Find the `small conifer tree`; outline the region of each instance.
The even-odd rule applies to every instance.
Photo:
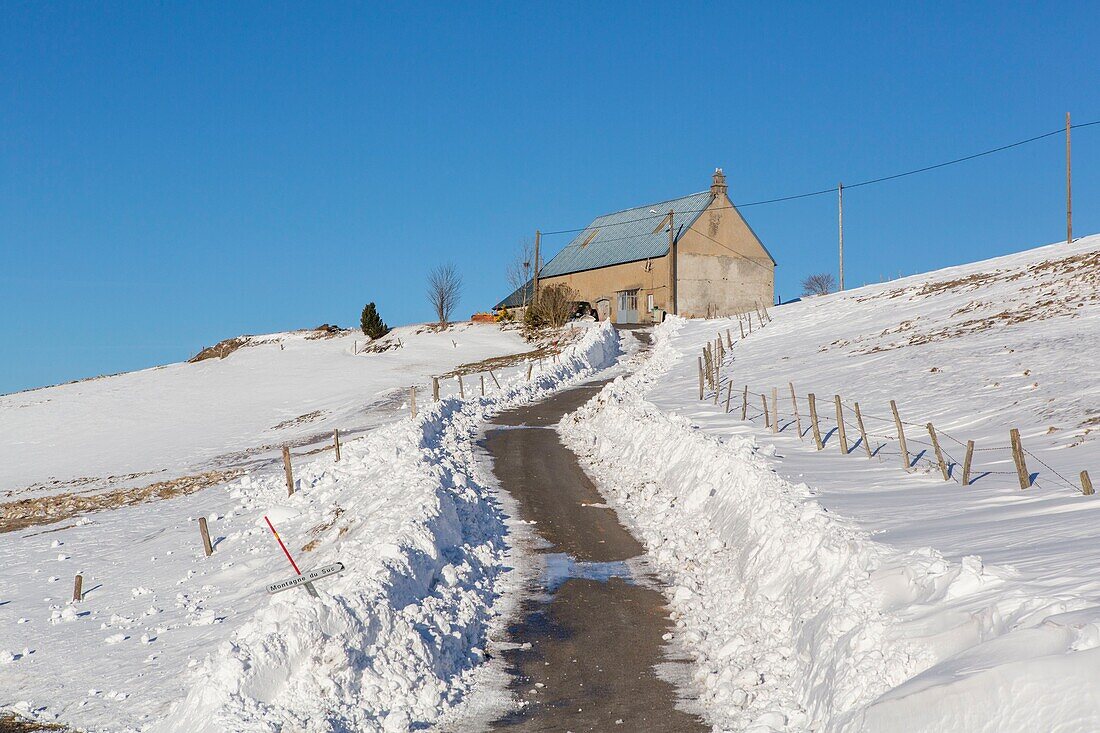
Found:
[[[388,333],[390,329],[381,319],[373,302],[369,302],[364,308],[361,317],[361,328],[364,334],[373,339],[380,338]]]

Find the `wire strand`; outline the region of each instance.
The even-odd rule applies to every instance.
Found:
[[[843,185],[844,189],[864,187],[915,175],[972,160],[1015,148],[1066,132],[1064,126],[1055,130],[1011,143],[972,154],[902,172]],[[836,192],[838,187],[830,187],[824,189],[762,200],[738,203],[733,203],[729,206],[713,207],[717,209],[743,208],[784,202],[818,196]],[[606,226],[616,226],[667,217],[668,211],[622,221]],[[588,231],[590,226],[541,232],[541,236],[547,236]],[[1084,128],[1100,124],[1100,120],[1070,125],[1070,130]],[[673,212],[679,214],[693,214],[707,210],[709,206],[705,208]],[[652,236],[648,233],[634,236]]]

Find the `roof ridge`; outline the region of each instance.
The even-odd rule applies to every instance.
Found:
[[[669,203],[691,197],[710,193],[709,189],[692,193],[657,202],[628,207],[599,215],[594,218],[593,222],[597,219],[638,209],[658,206],[662,204]],[[658,215],[667,215],[667,211],[658,213]]]

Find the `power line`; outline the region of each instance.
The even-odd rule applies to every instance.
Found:
[[[1061,127],[1056,130],[998,147],[943,162],[889,175],[866,180],[851,184],[844,184],[846,189],[872,185],[930,171],[1008,150],[1056,135],[1065,133],[1065,127]],[[835,193],[836,186],[825,189],[768,199],[734,204],[727,206],[713,207],[717,209],[742,208],[783,202]],[[609,227],[667,217],[668,212],[622,221],[607,225]],[[591,228],[587,227],[542,232],[542,236],[582,232]],[[1100,120],[1070,125],[1070,130],[1100,125]],[[679,214],[701,213],[705,208],[675,212]],[[646,234],[620,238],[625,239],[650,235]]]

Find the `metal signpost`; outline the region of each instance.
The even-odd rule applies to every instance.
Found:
[[[316,591],[312,587],[312,582],[338,573],[344,571],[344,565],[339,562],[309,571],[304,574],[299,575],[294,578],[270,584],[267,587],[268,592],[272,594],[302,585],[306,585],[307,590],[311,590],[313,595],[316,595]]]
[[[303,584],[312,597],[319,598],[319,595],[313,585],[313,581],[336,574],[344,570],[344,565],[338,562],[324,567],[312,570],[304,574],[300,571],[296,563],[269,519],[266,515],[264,518],[296,574],[295,578],[271,584],[267,586],[268,593],[272,594],[298,586]]]

